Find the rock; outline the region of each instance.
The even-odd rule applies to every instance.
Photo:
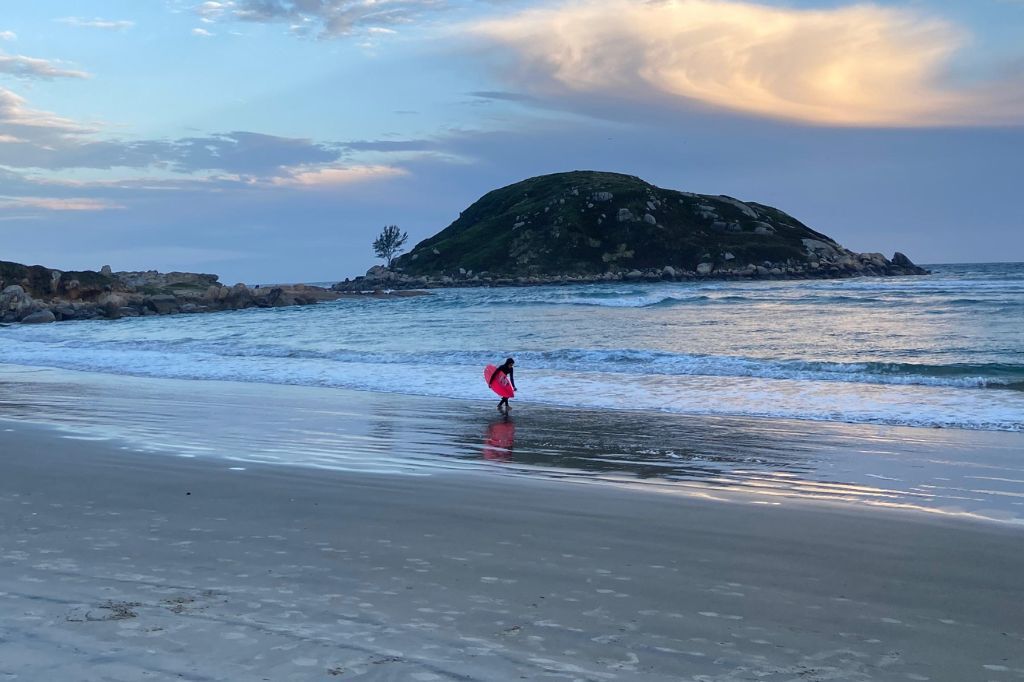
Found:
[[[182,288],[202,289],[217,284],[219,279],[217,275],[211,274],[177,272],[161,273],[154,270],[139,272],[120,272],[114,273],[114,277],[125,286],[138,289],[147,288],[163,289]]]
[[[697,265],[697,269],[696,271],[698,275],[707,275],[711,273],[713,269],[713,264],[706,262],[702,262]]]
[[[625,274],[625,278],[631,280],[637,280],[643,277],[643,272],[634,269]]]
[[[125,296],[117,293],[108,292],[100,295],[97,299],[96,303],[100,306],[106,308],[112,307],[117,308],[125,307],[127,304],[127,300]]]
[[[108,277],[112,277],[113,273],[112,269],[110,265],[105,265],[101,267],[100,274]]]
[[[71,305],[58,305],[52,309],[57,319],[61,321],[66,320],[72,320],[78,317],[78,311]]]
[[[0,320],[7,321],[18,321],[39,308],[33,298],[19,285],[12,285],[5,288],[0,295]]]
[[[675,269],[670,266],[665,266],[662,270],[661,274],[663,278],[668,279],[675,279],[676,275]]]
[[[123,306],[118,309],[118,312],[121,317],[138,317],[142,314],[138,309],[128,306]]]
[[[53,312],[48,309],[44,309],[27,315],[21,319],[21,323],[26,324],[41,324],[56,322],[56,317]]]
[[[917,267],[906,255],[901,252],[895,252],[891,260],[892,264],[900,267],[909,268],[915,268]]]
[[[655,217],[650,213],[646,213],[643,217],[643,221],[648,224],[652,225],[656,225],[657,221]]]
[[[753,208],[742,202],[726,195],[720,195],[713,198],[717,200],[717,201],[725,203],[739,209],[745,216],[756,219],[760,216]]]
[[[631,211],[627,208],[619,208],[617,215],[617,222],[626,222],[633,221],[634,217]]]
[[[731,261],[735,259],[735,255],[733,253],[729,252],[725,252],[723,255],[723,260],[727,261]]]
[[[614,197],[613,193],[605,191],[601,191],[591,194],[591,200],[598,202],[604,202],[611,201]]]
[[[146,297],[143,302],[144,306],[160,315],[175,313],[179,311],[179,304],[177,298],[172,295],[155,295]]]

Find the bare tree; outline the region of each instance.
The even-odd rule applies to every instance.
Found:
[[[387,225],[373,243],[373,250],[377,256],[386,260],[387,268],[391,268],[394,258],[403,250],[403,246],[408,238],[407,232],[400,231],[397,225]]]

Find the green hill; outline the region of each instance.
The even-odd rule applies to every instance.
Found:
[[[366,279],[416,280],[430,284],[434,278],[470,279],[474,277],[543,280],[560,277],[592,279],[638,274],[746,276],[768,275],[831,276],[846,274],[915,274],[922,271],[898,254],[899,264],[876,254],[856,254],[777,208],[724,196],[704,195],[659,188],[633,176],[607,172],[577,171],[536,177],[490,192],[466,209],[454,223],[395,260],[388,278],[376,267]]]

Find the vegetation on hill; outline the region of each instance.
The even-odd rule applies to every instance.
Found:
[[[598,274],[617,271],[660,269],[667,265],[682,271],[696,271],[703,262],[715,269],[768,263],[795,265],[820,261],[822,254],[851,254],[829,238],[776,208],[723,196],[696,194],[659,188],[633,176],[606,172],[580,171],[536,177],[490,192],[466,209],[454,223],[394,261],[394,270],[412,276],[472,271],[511,276],[566,274]]]

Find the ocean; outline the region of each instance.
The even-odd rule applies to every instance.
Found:
[[[573,407],[735,417],[765,417],[816,421],[1018,432],[1024,430],[1024,264],[931,265],[932,276],[835,280],[654,283],[434,290],[430,296],[384,300],[345,300],[313,306],[0,328],[0,363],[146,377],[301,385],[464,399],[495,400],[482,380],[482,366],[514,356],[519,393],[512,405]]]

